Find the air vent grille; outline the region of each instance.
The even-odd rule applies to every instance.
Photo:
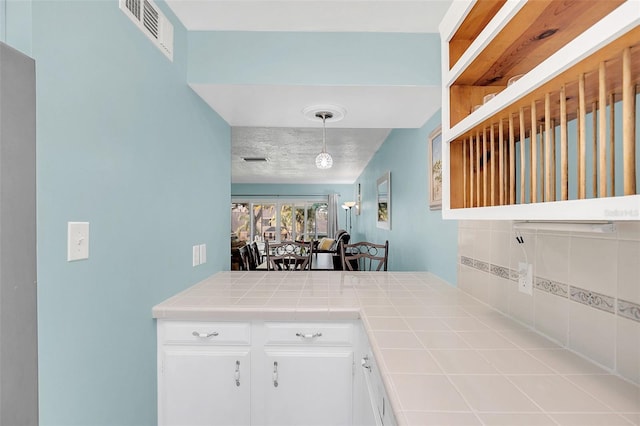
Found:
[[[140,0],[126,0],[126,9],[130,11],[139,21],[140,19]]]
[[[168,20],[151,0],[119,0],[119,7],[154,44],[172,61],[173,59],[173,27],[169,20]]]
[[[159,23],[159,15],[157,10],[146,0],[145,0],[144,5],[144,26],[151,34],[155,39],[158,39]]]

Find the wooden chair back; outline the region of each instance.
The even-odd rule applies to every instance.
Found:
[[[268,241],[264,244],[267,258],[267,270],[311,270],[312,247],[312,243],[307,243],[292,241],[284,241],[280,243],[273,243]]]
[[[383,244],[379,244],[368,242],[359,242],[352,244],[341,244],[340,252],[343,270],[348,271],[387,271],[388,251],[388,240]]]

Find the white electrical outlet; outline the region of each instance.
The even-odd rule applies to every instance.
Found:
[[[199,245],[194,245],[192,248],[192,266],[194,267],[200,265],[200,250]]]
[[[519,291],[526,294],[532,295],[532,265],[524,262],[519,262],[518,267],[518,276],[519,274],[518,285]]]
[[[206,251],[206,244],[200,244],[199,247],[199,256],[200,264],[203,264],[207,262]]]

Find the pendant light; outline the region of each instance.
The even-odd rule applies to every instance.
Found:
[[[333,113],[326,111],[320,111],[315,114],[316,118],[321,118],[323,123],[323,137],[322,135],[323,143],[323,147],[322,152],[317,155],[315,162],[318,169],[327,169],[331,168],[333,164],[333,160],[330,154],[326,150],[326,127],[325,123],[327,118],[331,119],[333,117]]]

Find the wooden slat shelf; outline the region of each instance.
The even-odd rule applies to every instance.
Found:
[[[640,220],[640,182],[636,170],[638,162],[637,97],[640,84],[640,6],[632,0],[533,0],[517,3],[487,0],[477,0],[471,8],[457,8],[443,27],[443,38],[449,62],[444,70],[443,134],[446,142],[444,216],[453,218],[560,219],[589,219]],[[508,88],[508,79],[522,75],[522,82]],[[483,103],[486,94],[495,97]]]
[[[451,208],[485,207],[516,203],[514,179],[517,170],[526,169],[528,197],[517,202],[532,203],[568,199],[566,190],[556,195],[557,179],[562,179],[561,188],[567,186],[569,181],[576,182],[578,198],[594,197],[612,195],[613,189],[607,190],[607,185],[615,171],[613,167],[601,164],[613,148],[605,148],[609,142],[606,138],[606,113],[600,126],[604,125],[605,132],[599,134],[598,121],[601,110],[600,98],[605,97],[604,111],[609,110],[611,102],[623,101],[623,52],[628,49],[630,84],[633,88],[633,99],[640,81],[640,26],[564,72],[550,82],[512,104],[450,142]],[[559,167],[555,157],[557,125],[577,119],[580,124],[578,134],[578,164],[572,164],[579,172],[577,179],[565,177],[568,164]],[[635,153],[634,158],[625,168],[624,177],[631,176],[631,189],[625,188],[625,195],[635,195]],[[528,163],[523,165],[521,159],[515,161],[515,149],[523,140],[527,140]],[[466,190],[481,181],[485,181],[489,175],[489,196]],[[592,150],[590,169],[592,173],[591,193],[587,195],[586,150]],[[460,157],[466,152],[472,152],[482,160],[474,166],[472,161]],[[592,134],[586,135],[586,114],[592,114]],[[460,163],[470,166],[460,174]],[[634,103],[631,121],[635,122],[636,111]],[[499,130],[506,125],[510,137]],[[565,175],[555,173],[558,168],[565,171]],[[561,106],[562,92],[566,101]],[[567,111],[562,119],[561,108]],[[637,144],[634,130],[633,143]],[[631,42],[637,42],[632,46],[626,46]],[[496,170],[501,173],[496,179]],[[604,83],[603,93],[599,90]]]
[[[456,140],[465,139],[476,133],[476,128],[488,127],[492,124],[496,125],[499,120],[508,120],[509,114],[518,114],[521,107],[529,112],[532,101],[543,102],[545,93],[551,93],[551,115],[559,118],[560,112],[559,91],[561,86],[565,85],[567,104],[567,120],[570,121],[576,118],[578,102],[578,74],[585,73],[585,96],[587,105],[591,105],[598,100],[598,71],[599,63],[604,61],[606,65],[607,85],[607,93],[615,93],[615,101],[621,100],[622,82],[622,74],[621,53],[624,47],[631,47],[632,57],[632,74],[636,85],[640,85],[640,26],[573,67],[564,72],[550,82],[542,86],[533,92],[521,98],[516,102],[501,110],[477,126],[456,138]],[[544,109],[539,109],[536,115],[539,124],[544,122]],[[531,128],[531,117],[527,112],[524,123],[526,130]],[[519,122],[516,122],[516,133],[519,133]],[[529,138],[529,130],[525,135]],[[591,112],[589,107],[586,112]]]
[[[552,1],[534,0],[526,3],[503,29],[463,71],[450,88],[451,108],[450,117],[452,126],[470,114],[474,106],[482,104],[483,98],[486,94],[498,92],[505,88],[510,78],[527,73],[624,2],[624,0],[606,0]],[[449,60],[457,60],[461,55],[459,48],[465,44],[454,37],[454,44],[450,44]],[[486,0],[477,3],[471,11],[465,23],[469,20],[469,24],[477,22],[474,11],[489,8],[485,3],[494,4],[491,0]],[[478,33],[478,28],[463,31],[462,26],[457,33],[473,35]],[[494,15],[496,10],[490,10]]]

